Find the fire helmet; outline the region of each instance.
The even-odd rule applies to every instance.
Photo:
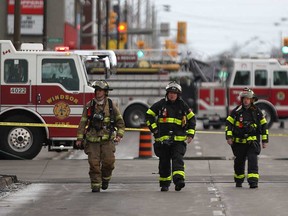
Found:
[[[167,94],[169,92],[174,92],[179,94],[182,93],[182,88],[179,84],[174,81],[172,82],[171,82],[166,86],[166,90]]]
[[[104,80],[96,80],[98,81],[94,81],[91,86],[96,90],[94,91],[101,89],[107,91],[109,91],[114,90],[109,88],[109,84]]]
[[[254,99],[254,101],[255,103],[258,99],[255,94],[254,91],[253,91],[249,88],[245,87],[242,91],[242,93],[241,91],[239,95],[241,99],[241,100],[245,97],[252,99]]]

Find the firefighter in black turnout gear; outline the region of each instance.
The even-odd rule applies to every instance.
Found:
[[[258,100],[253,91],[248,88],[244,88],[240,94],[241,104],[232,110],[231,114],[227,117],[226,122],[226,138],[227,142],[232,148],[233,153],[235,157],[234,162],[234,180],[236,183],[236,187],[242,187],[245,177],[245,162],[247,157],[248,163],[248,167],[247,180],[251,188],[257,188],[259,179],[258,166],[258,156],[261,150],[260,139],[262,139],[262,148],[266,148],[268,141],[268,135],[267,122],[261,111],[254,103],[254,102]]]
[[[155,143],[153,145],[156,156],[159,157],[159,172],[160,176],[159,180],[161,191],[168,191],[172,180],[174,181],[176,191],[180,191],[185,185],[185,167],[183,159],[186,149],[186,142],[191,143],[195,133],[196,119],[194,114],[188,106],[180,97],[182,90],[181,86],[175,82],[170,82],[166,88],[166,97],[155,103],[151,107],[146,113],[146,122],[155,139]],[[171,161],[172,163],[172,174],[171,171]]]

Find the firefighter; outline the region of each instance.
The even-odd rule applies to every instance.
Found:
[[[259,179],[258,166],[258,156],[261,150],[260,141],[260,136],[262,140],[262,148],[266,148],[268,141],[268,135],[267,122],[261,111],[254,103],[258,100],[253,91],[248,88],[244,88],[239,96],[241,100],[241,104],[232,110],[231,114],[227,117],[226,122],[226,138],[227,142],[232,148],[233,153],[235,157],[234,160],[234,180],[236,184],[236,187],[242,187],[245,177],[245,162],[247,157],[248,163],[248,171],[247,180],[251,188],[257,188]]]
[[[183,157],[186,151],[186,142],[191,143],[195,133],[196,119],[194,114],[185,102],[180,97],[182,90],[181,86],[175,82],[171,82],[166,87],[166,96],[162,99],[151,106],[146,113],[146,123],[150,130],[153,134],[155,141],[153,145],[156,156],[159,157],[159,184],[161,188],[161,191],[168,191],[172,180],[175,185],[175,190],[180,191],[185,185],[185,174]],[[171,173],[171,161],[172,163],[172,176]]]
[[[100,192],[100,187],[103,191],[107,189],[111,178],[114,167],[115,159],[115,142],[118,143],[123,138],[125,128],[124,121],[119,110],[108,96],[108,91],[112,90],[106,81],[101,80],[93,82],[92,86],[95,90],[95,97],[86,104],[83,110],[83,114],[78,127],[77,136],[76,147],[81,148],[83,144],[84,151],[88,156],[88,162],[90,167],[89,172],[92,192]]]

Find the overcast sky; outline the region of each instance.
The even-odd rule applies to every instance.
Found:
[[[288,0],[177,0],[154,0],[158,15],[158,22],[170,22],[171,37],[175,39],[177,23],[179,21],[186,21],[188,26],[187,46],[191,48],[194,53],[208,57],[228,49],[235,44],[242,46],[242,52],[248,52],[252,50],[255,52],[265,52],[270,51],[272,46],[276,47],[280,47],[280,32],[284,36],[288,36]],[[170,12],[164,12],[162,5],[170,5]],[[275,26],[276,21],[281,25]],[[287,20],[280,20],[287,17]]]

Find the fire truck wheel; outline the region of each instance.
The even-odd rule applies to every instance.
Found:
[[[41,150],[43,141],[43,136],[41,128],[33,127],[29,127],[18,125],[20,126],[3,127],[1,128],[0,135],[1,150],[1,154],[0,158],[5,159],[32,159],[38,155]],[[11,116],[6,119],[5,122],[22,122],[20,123],[32,122],[30,118],[25,116]]]
[[[208,119],[204,118],[206,119],[203,119],[203,128],[205,129],[209,129],[210,128],[210,124]]]
[[[139,105],[134,105],[129,107],[128,107],[124,114],[124,119],[126,127],[136,128],[140,128],[143,123],[145,123],[145,117],[147,109],[145,106]]]
[[[213,128],[216,129],[221,129],[221,124],[220,124],[213,125]]]
[[[273,124],[273,123],[275,120],[275,118],[271,108],[267,105],[260,103],[256,105],[259,107],[263,114],[266,119],[267,123],[267,127],[270,128]]]
[[[209,129],[210,127],[210,125],[204,124],[203,125],[204,130],[205,129]]]

